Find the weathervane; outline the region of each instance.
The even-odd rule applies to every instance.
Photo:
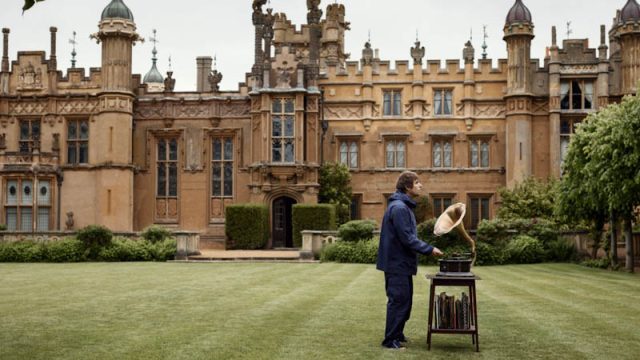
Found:
[[[153,34],[149,39],[154,45],[152,52],[153,56],[152,60],[153,60],[155,64],[156,59],[157,60],[156,56],[157,54],[156,45],[159,41],[157,39],[157,30],[155,29],[153,29]]]
[[[485,59],[487,58],[487,53],[486,51],[487,47],[486,40],[488,37],[487,30],[486,32],[487,26],[488,25],[483,25],[483,41],[482,50],[483,48],[482,58]]]
[[[172,71],[171,58],[171,54],[168,58],[168,71]]]
[[[72,67],[73,68],[75,68],[76,60],[75,58],[77,54],[76,52],[76,48],[75,47],[77,43],[76,38],[76,31],[73,31],[73,39],[69,39],[69,43],[73,45],[73,48],[71,53],[72,57],[71,61]]]
[[[569,21],[565,24],[567,24],[567,39],[569,39],[571,34],[573,33],[573,31],[570,27],[572,22],[570,21]]]

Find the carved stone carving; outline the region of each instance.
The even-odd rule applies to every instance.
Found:
[[[222,73],[218,72],[217,70],[213,70],[208,76],[208,80],[210,84],[211,88],[213,92],[218,92],[219,90],[219,84],[221,81],[223,77]]]
[[[209,105],[203,104],[187,104],[183,105],[179,105],[175,107],[175,114],[177,118],[197,118],[208,117],[209,113]]]
[[[87,114],[96,112],[98,105],[98,99],[91,99],[93,100],[83,101],[79,100],[61,101],[58,104],[58,109],[61,114]]]
[[[461,116],[464,115],[464,110],[465,104],[463,103],[459,103],[457,104],[456,105],[456,114],[457,116]]]
[[[357,119],[362,118],[363,114],[362,107],[359,105],[355,105],[347,106],[349,105],[339,106],[325,106],[325,113],[329,118],[336,119]]]
[[[19,102],[15,103],[9,103],[9,112],[13,114],[19,115],[28,114],[43,114],[46,109],[46,103],[42,102]]]
[[[413,115],[413,111],[414,105],[413,103],[409,103],[404,105],[404,115],[408,117],[410,117]]]
[[[52,148],[52,152],[59,152],[60,150],[60,134],[58,133],[54,133],[53,136]]]
[[[6,150],[6,135],[5,133],[1,133],[0,136],[0,150]]]
[[[42,72],[41,67],[35,68],[31,62],[28,62],[28,64],[20,69],[19,76],[19,82],[17,88],[19,90],[33,90],[42,89]]]
[[[501,117],[505,115],[506,109],[504,105],[500,104],[476,104],[474,108],[474,113],[472,114],[476,117],[489,117],[493,118],[497,117]]]
[[[598,74],[598,68],[597,64],[580,64],[578,65],[560,65],[560,74]]]
[[[164,81],[164,87],[165,85],[164,91],[167,92],[173,92],[174,90],[176,80],[172,78],[173,72],[174,71],[167,71],[167,76]]]
[[[283,89],[287,89],[291,88],[291,72],[294,68],[290,66],[286,66],[289,64],[285,61],[283,63],[283,67],[278,67],[277,69],[278,73],[277,80],[277,84],[276,88]]]
[[[66,227],[66,230],[69,231],[73,230],[74,226],[74,218],[73,220],[74,213],[71,211],[70,211],[66,213],[67,219],[65,223]]]
[[[158,106],[142,105],[138,105],[135,109],[134,118],[154,119],[163,118],[165,117],[165,112],[163,108]]]
[[[420,46],[421,45],[420,41],[415,41],[415,46],[411,48],[411,57],[412,57],[414,61],[414,65],[422,65],[424,56],[425,56],[425,48]]]
[[[365,47],[362,52],[362,57],[361,61],[363,66],[372,64],[374,53],[372,48],[370,42],[367,41],[365,44]]]
[[[425,102],[422,107],[423,116],[426,117],[430,116],[431,114],[431,109],[430,104],[426,104]]]
[[[250,105],[245,102],[239,103],[233,103],[229,102],[221,105],[220,112],[221,117],[237,117],[248,116],[250,113]]]

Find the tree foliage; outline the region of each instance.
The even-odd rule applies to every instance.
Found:
[[[503,188],[499,189],[498,191],[502,200],[497,216],[507,220],[540,218],[549,220],[554,219],[554,204],[558,191],[558,181],[554,179],[546,181],[539,180],[533,177],[529,177],[522,182],[516,185],[513,189]]]
[[[563,168],[564,173],[558,204],[558,212],[566,217],[589,219],[603,224],[607,213],[615,214],[625,220],[625,228],[630,228],[633,211],[640,203],[640,99],[636,96],[624,97],[620,104],[613,104],[602,110],[589,116],[577,130],[570,144]],[[627,256],[627,267],[633,267],[633,257]],[[633,247],[629,237],[627,244],[628,251]]]
[[[336,210],[336,219],[338,225],[344,224],[350,220],[350,207],[352,199],[352,190],[350,184],[351,176],[346,165],[337,163],[325,163],[320,169],[320,177],[319,182],[320,186],[319,195],[319,203],[335,204]]]

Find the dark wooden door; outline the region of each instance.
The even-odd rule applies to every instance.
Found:
[[[292,206],[297,202],[289,197],[281,197],[274,200],[272,210],[272,244],[273,248],[289,248],[293,247],[292,228]]]

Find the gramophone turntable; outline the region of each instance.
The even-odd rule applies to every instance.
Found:
[[[442,215],[438,218],[434,227],[434,235],[439,236],[446,234],[455,229],[471,245],[471,253],[466,253],[460,254],[454,253],[449,257],[438,261],[440,270],[436,275],[437,276],[473,277],[475,275],[471,271],[471,266],[475,263],[476,251],[475,242],[466,231],[462,222],[466,211],[466,206],[462,203],[457,203],[448,207]]]

